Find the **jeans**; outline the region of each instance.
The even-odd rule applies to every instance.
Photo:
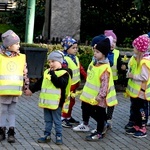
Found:
[[[52,126],[53,128],[53,123],[55,124],[55,128],[56,136],[62,136],[62,127],[61,116],[62,108],[58,107],[56,110],[52,110],[45,108],[44,109],[44,114],[45,126],[45,130],[44,135],[48,135],[46,134],[50,135],[51,134]]]

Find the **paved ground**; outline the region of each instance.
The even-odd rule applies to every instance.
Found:
[[[148,127],[148,136],[145,138],[138,139],[128,135],[124,134],[124,125],[127,123],[129,114],[129,107],[130,103],[128,98],[124,98],[122,93],[117,93],[119,104],[115,108],[113,120],[113,129],[109,130],[104,138],[97,142],[88,142],[84,140],[85,136],[89,133],[75,133],[72,129],[64,128],[63,135],[63,140],[64,144],[60,146],[55,144],[55,130],[53,129],[52,141],[47,144],[40,144],[36,142],[38,138],[43,135],[44,126],[43,115],[43,110],[37,107],[39,91],[30,97],[21,96],[17,106],[16,125],[16,143],[11,144],[7,143],[7,140],[0,142],[0,150],[56,150],[131,150],[129,149],[136,150],[150,150],[150,127]],[[73,111],[74,117],[82,122],[81,117],[80,101],[77,99],[75,106]],[[91,118],[90,123],[91,130],[95,128],[95,121]]]

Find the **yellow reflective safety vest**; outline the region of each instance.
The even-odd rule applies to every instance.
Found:
[[[141,89],[145,90],[145,99],[149,101],[150,101],[150,79],[149,77],[148,81],[143,82],[141,81],[137,81],[133,79],[129,79],[128,82],[127,88],[126,89],[126,93],[131,97],[135,98],[139,97],[139,96]],[[132,69],[130,69],[132,74],[135,75],[139,75],[141,73],[142,65],[145,64],[150,70],[150,60],[149,60],[145,58],[142,59],[138,67],[137,62],[134,56],[133,55],[130,59],[128,66],[128,67]]]
[[[106,101],[107,106],[113,106],[117,104],[118,104],[117,98],[116,97],[116,93],[113,80],[112,72],[109,64],[103,64],[100,66],[94,66],[92,62],[91,62],[88,68],[87,74],[88,72],[88,74],[85,85],[84,86],[82,94],[80,96],[80,100],[90,104],[93,105],[97,105],[98,103],[95,99],[99,92],[99,89],[101,85],[100,80],[100,78],[104,71],[107,70],[110,74],[109,80],[109,84],[107,92]]]
[[[1,54],[0,55],[0,95],[4,96],[5,95],[19,96],[22,95],[23,79],[23,74],[24,68],[26,61],[26,56],[24,54],[20,54],[19,56],[12,57],[8,57]]]
[[[118,75],[117,64],[117,60],[119,56],[119,50],[115,49],[113,51],[114,55],[113,66],[111,67],[113,75],[113,80],[118,80]]]
[[[77,66],[70,57],[66,56],[63,58],[67,61],[68,65],[68,69],[69,67],[72,71],[72,75],[73,73],[72,78],[72,85],[73,85],[79,82],[80,80],[80,65],[78,57],[76,55],[75,57],[77,64]]]
[[[48,108],[46,109],[56,110],[58,108],[61,96],[61,90],[60,88],[56,88],[51,81],[52,80],[47,79],[47,75],[49,70],[48,68],[44,73],[43,81],[42,83],[42,87],[39,98],[38,106],[42,108]],[[71,78],[69,74],[69,79],[68,84],[66,88],[66,94],[65,92],[66,99],[64,104],[63,107],[62,111],[64,112],[68,112],[69,104],[71,102],[67,100],[70,98],[68,98],[70,94],[71,80]],[[59,77],[63,75],[68,71],[64,70],[58,70],[60,71],[55,71],[56,76]]]

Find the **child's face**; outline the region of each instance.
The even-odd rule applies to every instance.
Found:
[[[133,53],[137,55],[139,53],[137,49],[135,48],[132,50],[135,52]]]
[[[48,60],[49,66],[50,66],[50,70],[54,70],[62,68],[62,64],[60,62],[53,60]]]
[[[94,55],[95,59],[99,61],[100,60],[104,60],[105,59],[105,55],[102,54],[99,50],[95,49],[94,50]]]
[[[78,51],[78,44],[73,44],[67,51],[68,54],[76,55]]]
[[[13,52],[17,52],[18,54],[20,46],[20,45],[19,41],[18,43],[12,45],[8,47],[8,50]]]
[[[116,41],[117,43],[116,39],[113,39],[113,42],[111,46],[111,50],[114,50],[116,46]]]

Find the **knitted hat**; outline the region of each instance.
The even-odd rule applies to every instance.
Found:
[[[59,50],[54,50],[56,51],[52,51],[48,56],[47,60],[54,60],[60,62],[62,64],[64,60],[64,56],[62,52]]]
[[[19,37],[16,33],[11,30],[9,30],[7,31],[1,35],[2,40],[4,48],[5,47],[6,48],[10,46],[19,42],[20,42],[20,38]]]
[[[102,34],[97,36],[96,36],[92,39],[91,44],[92,47],[94,47],[94,45],[101,41],[105,39],[106,37],[106,36]]]
[[[72,45],[77,43],[77,41],[71,37],[69,36],[65,36],[67,37],[63,38],[61,44],[64,49],[64,50],[68,50]]]
[[[137,49],[138,51],[142,52],[146,52],[148,50],[149,44],[149,38],[145,36],[142,36],[142,35],[138,37],[132,42],[133,47]]]
[[[112,36],[114,40],[115,38],[117,41],[117,37],[113,31],[114,30],[105,30],[104,33],[104,35],[108,37],[108,36]]]
[[[111,47],[110,46],[110,40],[107,38],[105,38],[105,39],[101,41],[97,44],[95,48],[105,55],[106,58],[109,52]]]

